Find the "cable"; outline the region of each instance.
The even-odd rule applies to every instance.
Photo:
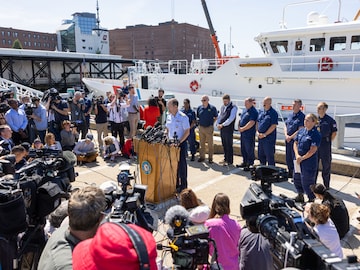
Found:
[[[353,174],[346,184],[345,184],[339,189],[334,193],[336,194],[341,191],[348,185],[350,184],[350,183],[353,179],[358,173],[360,169],[360,167],[358,167],[354,174]]]

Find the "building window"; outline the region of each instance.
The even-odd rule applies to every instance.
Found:
[[[11,45],[12,43],[12,41],[10,40],[8,40],[8,45]]]
[[[7,34],[9,38],[11,36],[11,32],[8,31]]]
[[[301,51],[302,49],[302,41],[296,41],[295,44],[295,51]]]
[[[3,31],[1,31],[3,37],[5,34],[5,32]]]
[[[2,41],[3,46],[4,45],[6,44],[6,40],[4,38]]]

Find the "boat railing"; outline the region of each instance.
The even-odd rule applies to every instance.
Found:
[[[311,71],[326,72],[336,71],[343,72],[360,72],[360,54],[344,54],[335,54],[327,55],[323,54],[311,55],[302,55],[282,56],[278,56],[271,58],[278,62],[282,71],[287,72],[307,72]]]

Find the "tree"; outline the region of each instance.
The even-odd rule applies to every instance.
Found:
[[[13,44],[12,48],[17,49],[23,49],[22,45],[19,39],[16,39]]]

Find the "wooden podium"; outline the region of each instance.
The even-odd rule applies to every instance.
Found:
[[[176,190],[177,172],[178,164],[180,153],[180,148],[157,143],[151,144],[145,141],[134,138],[134,149],[137,155],[140,168],[141,183],[147,186],[146,201],[154,203],[163,202],[172,197],[173,197]]]

